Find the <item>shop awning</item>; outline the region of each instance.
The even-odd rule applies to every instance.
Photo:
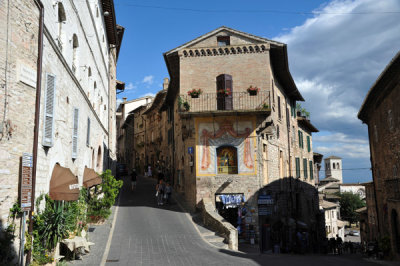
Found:
[[[85,167],[83,177],[83,185],[85,188],[89,188],[95,185],[101,184],[102,183],[102,179],[93,169]]]
[[[73,201],[78,200],[79,196],[79,187],[78,178],[73,174],[69,168],[62,167],[58,164],[56,164],[53,169],[52,176],[50,182],[50,190],[49,195],[52,200],[56,200]]]

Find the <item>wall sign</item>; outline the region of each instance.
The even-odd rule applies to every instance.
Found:
[[[22,211],[28,211],[31,209],[32,189],[32,154],[28,153],[23,153],[22,160],[21,189],[21,207]]]
[[[192,147],[188,147],[188,152],[189,154],[193,154],[194,152],[194,148]]]

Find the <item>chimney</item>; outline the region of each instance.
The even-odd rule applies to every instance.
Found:
[[[127,97],[123,97],[123,102],[126,102],[127,101]]]
[[[169,79],[168,78],[164,78],[163,86],[163,90],[167,90],[169,85]]]

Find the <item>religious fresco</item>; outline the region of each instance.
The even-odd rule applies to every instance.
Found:
[[[216,121],[212,121],[199,122],[197,125],[197,171],[198,175],[229,174],[255,174],[255,139],[252,135],[253,129],[253,122],[248,120],[244,121],[232,121],[226,120]]]

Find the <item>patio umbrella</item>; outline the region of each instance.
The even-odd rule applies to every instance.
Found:
[[[83,177],[83,185],[85,188],[89,188],[95,185],[101,184],[102,183],[102,179],[93,169],[85,167]]]
[[[56,200],[73,201],[78,200],[79,196],[79,187],[78,178],[73,174],[69,168],[62,167],[58,164],[55,164],[50,182],[50,190],[49,195],[52,200]]]

